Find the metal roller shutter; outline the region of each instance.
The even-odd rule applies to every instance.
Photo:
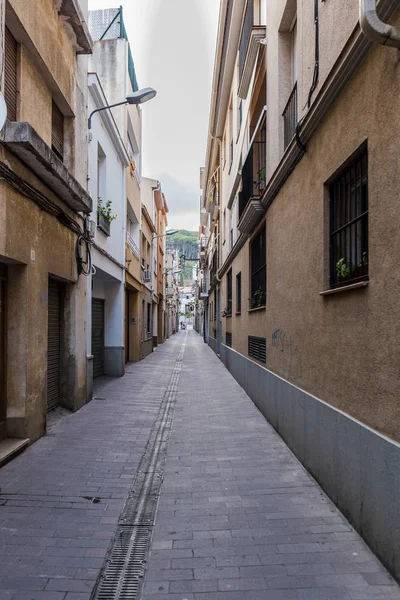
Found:
[[[48,291],[48,342],[47,365],[47,410],[49,411],[55,408],[59,405],[60,395],[60,304],[60,284],[56,281],[50,279]]]
[[[92,299],[92,353],[94,357],[93,362],[93,377],[97,377],[103,375],[104,371],[104,300],[96,299]]]
[[[7,117],[9,121],[17,121],[17,43],[7,27],[5,29],[5,61],[4,84],[4,95],[7,107]]]
[[[0,263],[0,441],[6,437],[6,395],[5,382],[6,366],[5,362],[6,358],[6,345],[5,341],[6,331],[6,267]]]

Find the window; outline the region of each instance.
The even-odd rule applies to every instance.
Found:
[[[5,29],[5,45],[4,49],[5,53],[4,58],[4,95],[7,107],[7,117],[9,121],[17,121],[17,56],[18,44],[7,27]]]
[[[52,107],[52,148],[53,152],[57,155],[60,160],[63,160],[64,140],[64,116],[53,100]]]
[[[151,333],[151,304],[149,303],[147,303],[147,333]]]
[[[232,315],[232,269],[230,269],[227,274],[226,279],[227,277],[227,306],[226,310],[228,315]]]
[[[226,332],[226,346],[231,347],[232,347],[232,333],[230,332]]]
[[[330,279],[331,287],[342,286],[368,279],[368,170],[367,151],[365,150],[354,159],[330,184]]]
[[[297,76],[298,67],[297,62],[298,58],[297,35],[297,16],[295,15],[289,30],[290,38],[290,63],[291,91],[283,113],[284,123],[284,148],[286,148],[292,140],[295,134],[298,120],[297,93]]]
[[[225,167],[226,163],[226,132],[225,132],[223,137],[222,148],[222,158],[223,168]]]
[[[255,236],[251,242],[251,272],[250,309],[265,306],[266,302],[266,231],[265,224],[261,231]]]
[[[217,317],[217,309],[216,300],[214,300],[213,307],[213,320],[216,321]]]
[[[241,273],[238,273],[236,277],[236,312],[239,313],[241,312]]]

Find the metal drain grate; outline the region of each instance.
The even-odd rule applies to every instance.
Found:
[[[148,546],[151,536],[151,529],[140,527],[127,529],[119,530],[114,540],[112,551],[107,559],[107,566],[99,582],[96,597],[100,600],[116,600],[122,598],[129,600],[134,600],[138,597],[143,581],[145,569],[145,558]]]
[[[160,407],[158,415],[151,431],[134,480],[118,522],[118,529],[113,539],[104,565],[91,596],[91,600],[139,600],[145,571],[145,560],[150,542],[162,485],[164,468],[167,456],[168,442],[174,408],[186,342],[187,333],[178,356]]]

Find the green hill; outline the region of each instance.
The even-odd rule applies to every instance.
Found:
[[[181,275],[181,286],[184,279],[192,279],[192,267],[196,265],[195,260],[190,261],[189,259],[198,259],[198,233],[194,231],[180,230],[178,232],[166,238],[166,244],[167,250],[174,250],[180,258],[183,254],[186,259],[186,264]]]

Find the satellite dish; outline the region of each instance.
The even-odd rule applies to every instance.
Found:
[[[6,103],[4,97],[0,91],[0,130],[2,129],[6,121],[7,115],[7,108]]]

